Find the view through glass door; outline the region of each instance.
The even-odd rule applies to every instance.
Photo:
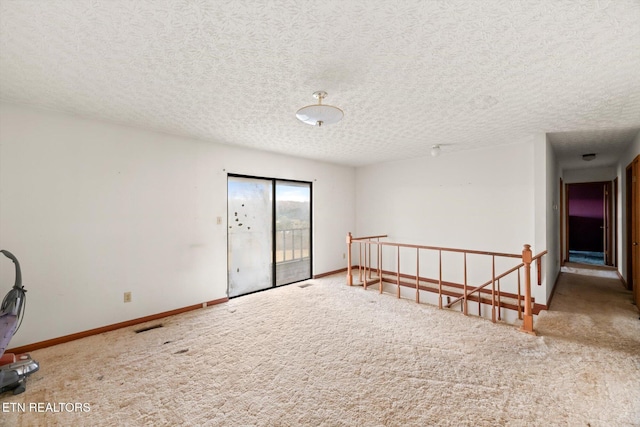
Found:
[[[276,223],[275,232],[276,278],[276,285],[282,285],[308,279],[311,275],[311,210],[311,184],[285,181],[276,181]]]
[[[228,180],[228,290],[229,298],[299,281],[309,279],[311,274],[311,183],[303,182],[229,175]]]

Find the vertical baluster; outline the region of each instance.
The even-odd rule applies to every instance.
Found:
[[[468,316],[467,297],[467,254],[468,253],[464,252],[464,280],[463,297],[463,301],[464,305],[462,309],[463,313]]]
[[[347,235],[346,239],[347,247],[347,256],[348,254],[347,262],[348,266],[347,267],[347,284],[352,287],[352,281],[353,281],[351,269],[351,254],[352,236],[350,232]]]
[[[379,277],[382,281],[382,269],[380,266],[380,250],[381,246],[380,244],[380,240],[379,236],[376,240],[376,270],[378,273],[378,279]]]
[[[498,320],[501,320],[501,294],[500,279],[498,279],[497,282],[497,295],[498,301],[497,305],[498,315]]]
[[[381,295],[382,293],[382,277],[380,277],[380,286],[378,287],[378,291],[379,291]]]
[[[493,255],[492,258],[492,322],[496,323],[496,317],[495,296],[495,255]]]
[[[541,286],[542,282],[542,259],[537,257],[536,262],[537,281],[537,285],[540,286]]]
[[[482,317],[482,303],[481,290],[478,290],[477,299],[478,297],[478,316],[481,317]]]
[[[419,286],[419,248],[416,248],[416,303],[420,303]]]
[[[397,294],[397,298],[400,298],[400,251],[400,245],[398,245],[397,248]]]
[[[439,299],[439,308],[441,309],[443,308],[442,301],[442,252],[443,251],[439,250]]]
[[[283,243],[282,254],[282,261],[286,261],[286,234],[285,230],[282,230],[282,239]]]
[[[378,267],[379,287],[379,293],[382,294],[383,290],[382,269],[382,247],[378,238]]]
[[[359,270],[359,274],[358,279],[359,277],[359,283],[362,283],[362,272],[363,266],[362,264],[363,260],[362,253],[362,249],[363,245],[362,242],[359,242],[359,260],[358,264]],[[349,256],[350,258],[350,253]]]
[[[367,272],[367,268],[368,266],[370,270],[370,265],[368,264],[367,251],[367,247],[369,246],[369,259],[370,261],[370,247],[368,242],[363,242],[364,246],[364,288],[366,291],[368,282]],[[370,272],[369,275],[370,277]]]
[[[518,278],[517,283],[517,290],[518,288],[517,295],[517,302],[518,308],[517,306],[518,315],[518,319],[522,320],[522,316],[521,295],[521,270],[519,267],[517,277]]]
[[[369,256],[368,260],[369,264],[369,269],[368,278],[371,279],[371,243],[372,242],[368,241],[369,251]]]

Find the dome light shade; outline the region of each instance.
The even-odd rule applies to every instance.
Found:
[[[322,100],[327,96],[327,93],[323,91],[319,91],[312,94],[318,100],[318,104],[306,106],[297,111],[296,116],[299,120],[307,124],[320,127],[326,124],[333,124],[338,122],[343,118],[344,114],[342,110],[334,106],[322,104]]]

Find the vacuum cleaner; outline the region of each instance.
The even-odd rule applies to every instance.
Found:
[[[14,395],[20,394],[25,391],[27,377],[39,369],[39,364],[31,358],[29,354],[22,354],[4,353],[11,339],[19,328],[23,318],[26,301],[26,291],[22,285],[21,272],[19,263],[16,257],[8,251],[4,250],[0,250],[1,253],[11,260],[15,265],[15,283],[13,287],[4,298],[0,307],[0,393],[12,390]]]

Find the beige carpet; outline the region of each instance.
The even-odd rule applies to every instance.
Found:
[[[8,426],[46,425],[77,426],[174,426],[183,425],[347,426],[502,425],[529,426],[640,426],[640,319],[630,295],[617,280],[564,273],[550,311],[542,313],[537,320],[538,338],[517,332],[515,327],[463,315],[458,311],[451,311],[345,285],[343,275],[312,281],[234,299],[228,303],[165,319],[162,327],[137,334],[132,327],[33,352],[32,356],[41,362],[41,370],[31,377],[26,393],[16,396],[6,393],[0,397],[4,413],[0,414],[0,424]]]

